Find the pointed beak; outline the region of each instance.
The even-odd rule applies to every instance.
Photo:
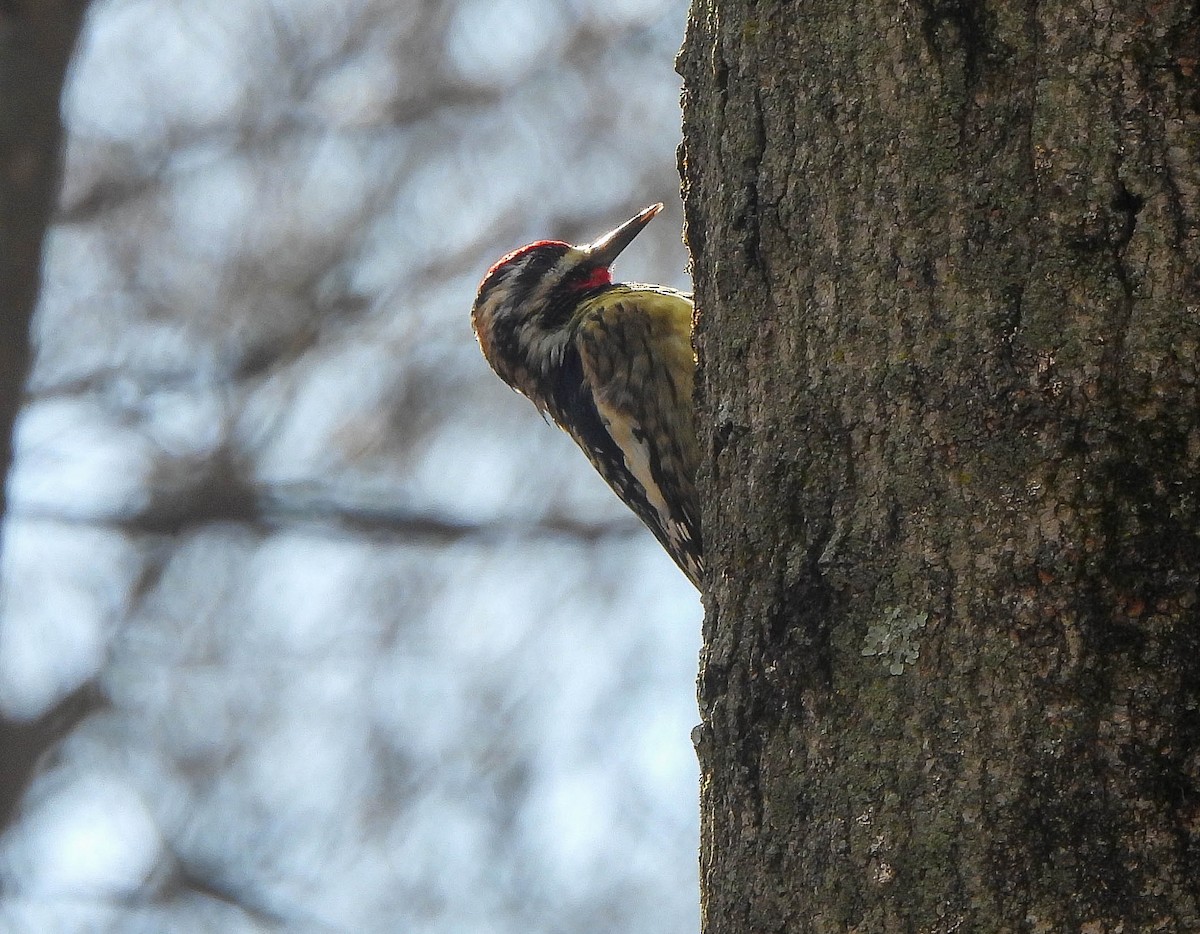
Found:
[[[657,203],[646,208],[634,217],[585,247],[590,258],[597,266],[609,267],[616,258],[663,208],[663,203]]]

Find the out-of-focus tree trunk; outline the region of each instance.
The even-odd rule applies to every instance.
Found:
[[[59,167],[61,132],[59,104],[66,69],[86,4],[83,0],[0,0],[0,231],[0,369],[0,472],[6,474],[11,458],[12,426],[20,403],[29,354],[29,325],[37,295],[43,236],[53,210]],[[6,500],[0,485],[0,513]]]
[[[0,480],[7,475],[12,455],[12,428],[20,406],[29,357],[29,326],[38,293],[41,248],[45,230],[53,211],[59,167],[61,132],[59,105],[65,73],[86,5],[85,0],[0,0]],[[0,827],[6,822],[35,760],[58,733],[52,726],[63,718],[66,707],[32,724],[14,724],[0,715]],[[0,481],[0,516],[6,509],[5,485]]]
[[[1200,10],[1194,2],[775,2],[696,0],[679,68],[685,77],[683,177],[699,317],[700,429],[707,448],[705,536],[711,572],[701,676],[702,880],[706,932],[1200,931]]]

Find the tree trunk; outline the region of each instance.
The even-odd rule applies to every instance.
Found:
[[[706,932],[1200,931],[1200,214],[1200,5],[1189,2],[775,2],[695,0],[679,68],[685,79],[682,169],[697,300],[705,538],[710,576],[701,678],[702,880]]]
[[[61,133],[59,101],[69,58],[87,4],[82,0],[0,0],[0,517],[6,512],[5,483],[12,455],[12,429],[21,404],[29,357],[29,327],[38,293],[43,236],[53,211],[58,176]],[[38,757],[77,716],[82,694],[73,696],[38,720],[27,724],[11,722],[0,710],[0,828],[6,823]]]
[[[53,210],[58,177],[61,134],[59,102],[67,65],[86,5],[85,0],[0,0],[0,285],[0,477],[6,476],[10,462],[12,427],[21,401],[29,354],[29,326],[38,292],[42,239]],[[0,515],[5,507],[4,485],[0,482]]]

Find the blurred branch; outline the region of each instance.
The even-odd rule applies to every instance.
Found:
[[[402,508],[339,503],[332,500],[299,500],[282,502],[240,491],[228,491],[199,500],[189,496],[186,502],[163,503],[132,514],[74,516],[41,509],[14,509],[13,518],[119,529],[133,534],[176,535],[212,524],[242,523],[266,530],[310,530],[318,534],[343,533],[389,540],[395,539],[441,544],[471,539],[490,540],[569,538],[584,542],[639,535],[644,527],[632,518],[588,523],[569,515],[552,515],[535,522],[498,521],[472,522]]]
[[[92,185],[71,194],[59,207],[58,222],[88,223],[167,184],[211,171],[212,154],[220,152],[262,156],[278,151],[282,146],[318,145],[332,136],[329,120],[292,111],[272,121],[255,120],[196,128],[164,128],[159,136],[134,143],[80,135],[72,143],[122,164],[125,174],[100,176]],[[496,107],[502,96],[496,90],[449,87],[432,96],[395,103],[387,123],[335,127],[338,138],[380,143],[386,145],[432,121],[447,110],[483,110]]]
[[[17,722],[0,718],[0,748],[4,751],[0,757],[0,828],[7,827],[30,776],[42,755],[100,705],[100,699],[94,685],[89,682],[65,697],[51,709],[36,719],[28,722]]]
[[[307,505],[293,509],[268,509],[264,514],[269,524],[284,522],[293,526],[306,524],[363,535],[438,543],[475,539],[487,541],[520,539],[533,540],[565,537],[584,542],[593,542],[612,537],[626,537],[640,534],[644,526],[631,519],[602,522],[586,522],[568,515],[554,515],[535,522],[504,520],[489,522],[465,522],[443,517],[376,508],[330,504],[327,511]]]

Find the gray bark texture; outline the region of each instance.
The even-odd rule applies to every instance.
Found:
[[[42,241],[53,212],[60,158],[61,132],[59,101],[68,63],[86,6],[85,0],[0,0],[0,516],[6,509],[5,482],[12,455],[12,429],[21,404],[29,357],[31,319],[38,294]],[[31,723],[15,723],[0,715],[0,828],[6,823],[37,759],[76,717],[80,699],[73,697],[45,717]]]
[[[702,911],[707,934],[763,932],[1200,932],[1200,153],[1200,4],[1175,0],[827,2],[695,0],[679,67],[685,82],[682,170],[698,312],[699,424],[706,460],[701,481],[709,581],[696,741],[702,768]]]

